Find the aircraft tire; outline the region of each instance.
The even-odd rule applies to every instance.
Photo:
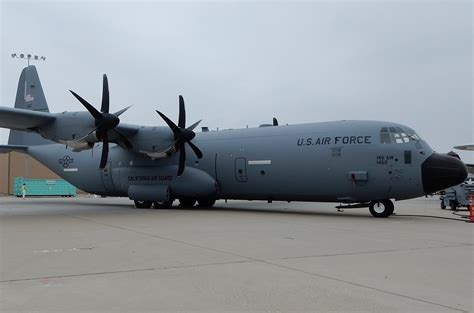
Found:
[[[180,198],[179,201],[181,207],[191,208],[192,207],[196,204],[196,199],[188,198]]]
[[[172,208],[173,200],[171,200],[169,201],[164,202],[154,201],[153,204],[154,208],[157,209],[170,209]]]
[[[142,201],[134,200],[135,206],[136,208],[143,209],[151,208],[152,204],[152,202],[150,201]]]
[[[201,207],[213,207],[216,201],[215,199],[201,199],[199,200],[198,201],[198,206]]]
[[[446,204],[445,206],[444,201],[441,201],[441,205],[440,205],[442,210],[445,210],[446,208]]]
[[[369,210],[371,214],[375,217],[385,218],[388,217],[393,214],[394,210],[394,206],[392,201],[390,200],[381,200],[379,201],[372,201],[369,206]]]

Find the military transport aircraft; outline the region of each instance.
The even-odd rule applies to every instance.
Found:
[[[422,196],[463,182],[467,175],[465,165],[457,158],[437,153],[409,127],[395,123],[380,121],[340,121],[278,126],[278,122],[263,127],[215,131],[194,132],[199,122],[187,126],[184,99],[179,95],[179,114],[177,124],[161,112],[156,111],[168,126],[148,127],[121,123],[119,117],[128,107],[111,114],[107,76],[103,75],[103,90],[100,110],[71,90],[71,94],[88,110],[83,112],[50,113],[35,66],[27,66],[21,73],[14,108],[0,107],[0,127],[11,129],[8,145],[0,146],[0,152],[19,151],[30,155],[72,184],[87,192],[101,195],[130,197],[138,208],[169,208],[177,198],[182,206],[212,206],[217,199],[237,199],[279,201],[316,201],[341,203],[342,208],[368,207],[374,217],[389,217],[395,209],[391,199],[400,200]]]

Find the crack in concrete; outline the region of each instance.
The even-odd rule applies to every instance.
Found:
[[[232,264],[256,262],[252,260],[245,260],[241,261],[236,261],[220,262],[206,263],[185,265],[173,266],[168,266],[147,268],[135,269],[122,270],[110,271],[97,272],[83,273],[62,275],[46,276],[38,277],[22,278],[6,280],[1,280],[0,283],[9,283],[16,282],[31,281],[47,279],[59,279],[66,278],[87,276],[102,275],[115,274],[128,273],[139,272],[152,271],[172,269],[189,268],[210,266],[217,265],[221,265]]]
[[[460,312],[467,312],[467,311],[454,307],[434,302],[414,297],[413,297],[398,293],[369,286],[353,282],[340,279],[333,277],[306,271],[288,266],[277,264],[270,262],[264,261],[262,260],[261,262],[269,264],[275,266],[298,272],[318,277],[351,285],[379,292],[409,299],[441,307],[453,310]]]
[[[303,256],[285,257],[279,258],[265,259],[269,261],[276,260],[283,260],[300,259],[311,258],[328,257],[339,256],[362,255],[367,254],[388,253],[397,252],[410,251],[427,250],[432,249],[457,247],[466,246],[473,246],[474,244],[458,243],[460,244],[446,245],[442,246],[420,247],[415,248],[395,249],[380,250],[364,251],[355,252],[339,253],[328,254],[312,255]]]

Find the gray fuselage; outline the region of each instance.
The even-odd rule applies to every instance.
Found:
[[[204,157],[199,160],[191,152],[187,154],[186,169],[182,177],[176,176],[178,154],[174,154],[164,159],[154,159],[142,154],[128,151],[118,146],[111,146],[107,168],[99,171],[100,147],[80,152],[74,152],[60,144],[32,146],[28,148],[28,153],[66,180],[84,191],[96,194],[116,196],[129,196],[130,186],[169,186],[173,198],[185,197],[227,199],[308,201],[319,201],[353,203],[382,199],[408,199],[425,194],[423,187],[421,165],[433,152],[429,145],[418,137],[410,128],[399,124],[377,121],[337,121],[328,122],[205,132],[198,133],[193,141],[202,150]]]

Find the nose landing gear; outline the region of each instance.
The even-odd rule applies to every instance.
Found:
[[[387,199],[388,200],[385,200],[371,201],[369,205],[369,210],[371,214],[375,217],[380,217],[384,218],[388,217],[393,214],[394,210],[394,206],[392,201]]]

